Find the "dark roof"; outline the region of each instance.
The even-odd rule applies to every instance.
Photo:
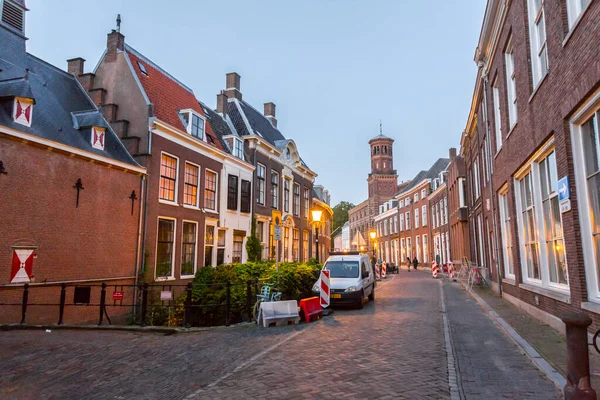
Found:
[[[381,133],[375,137],[373,137],[373,138],[369,140],[369,143],[374,140],[381,139],[386,139],[394,141],[393,140],[393,139],[384,135]]]
[[[73,113],[94,110],[95,106],[73,76],[25,52],[24,43],[18,43],[23,39],[0,27],[0,40],[3,44],[0,48],[0,81],[6,82],[16,78],[23,79],[27,76],[28,90],[25,84],[4,85],[4,96],[10,96],[7,88],[12,87],[13,92],[11,96],[22,95],[27,91],[27,97],[32,97],[36,102],[33,109],[31,128],[13,121],[11,107],[0,107],[0,125],[72,147],[139,167],[135,161],[129,154],[112,129],[107,129],[105,136],[105,149],[101,150],[92,147],[90,136],[90,129],[77,129],[74,124]],[[0,101],[6,104],[7,100]]]
[[[0,98],[13,97],[19,97],[32,99],[33,95],[28,79],[25,77],[20,78],[8,79],[0,82]]]
[[[284,141],[287,139],[281,133],[266,117],[244,101],[239,101],[235,100],[228,103],[228,110],[234,108],[232,116],[236,130],[242,135],[249,134],[256,134],[262,137],[272,145],[277,147],[276,141]],[[245,116],[253,132],[249,132],[236,106],[236,101],[240,107],[242,112]],[[235,113],[239,115],[234,118],[234,117]],[[242,127],[238,128],[238,125],[243,125]]]
[[[423,170],[418,173],[411,181],[409,184],[404,187],[401,191],[396,194],[396,196],[406,192],[417,186],[424,180],[429,179],[433,179],[439,176],[439,174],[447,168],[450,162],[450,158],[439,158],[430,168],[430,169],[425,171]]]
[[[223,138],[225,136],[234,135],[238,136],[231,128],[227,122],[223,118],[220,114],[211,109],[207,106],[200,102],[199,102],[205,113],[206,118],[212,129],[216,138],[220,143],[223,149],[230,150]]]

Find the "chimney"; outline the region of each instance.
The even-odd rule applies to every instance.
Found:
[[[227,106],[228,98],[222,90],[217,96],[217,106],[216,110],[218,114],[219,113],[224,117],[226,116],[227,112]]]
[[[224,94],[229,98],[235,98],[241,101],[242,99],[242,94],[240,90],[240,80],[241,78],[239,74],[234,72],[226,74],[226,88]]]
[[[112,62],[116,61],[117,55],[118,52],[122,52],[124,49],[124,41],[125,37],[119,32],[113,29],[107,36],[107,52],[105,58],[106,62]]]
[[[270,102],[268,103],[264,103],[264,113],[265,117],[270,120],[274,127],[277,127],[277,121],[275,117],[276,115],[276,106],[274,103]]]
[[[457,149],[455,148],[450,148],[449,152],[449,156],[451,161],[454,161],[457,155]]]
[[[73,75],[76,77],[83,74],[84,68],[84,64],[86,60],[80,57],[79,57],[67,60],[68,66],[68,73]]]

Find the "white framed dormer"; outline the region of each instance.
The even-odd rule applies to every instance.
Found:
[[[570,302],[566,254],[562,228],[563,224],[558,201],[558,181],[554,141],[552,137],[541,147],[515,175],[515,192],[516,216],[519,238],[521,271],[523,279],[522,288],[551,297],[564,302]]]
[[[597,158],[600,154],[600,89],[581,108],[573,117],[570,122],[571,126],[571,137],[575,175],[575,180],[577,192],[571,190],[571,196],[577,196],[581,237],[588,297],[588,302],[582,303],[582,308],[589,309],[595,312],[600,312],[600,231],[599,224],[593,222],[598,220],[600,213],[600,199],[597,195],[597,189],[600,178],[600,162]]]
[[[199,209],[200,198],[201,188],[200,182],[201,172],[201,167],[197,164],[187,161],[185,162],[184,179],[184,196],[183,207],[188,208],[195,209]]]
[[[161,152],[160,165],[159,188],[159,202],[165,204],[177,206],[178,196],[179,157],[163,151]]]
[[[197,270],[198,246],[198,221],[183,220],[182,235],[181,264],[180,275],[181,279],[193,279]]]
[[[234,156],[242,160],[244,160],[244,145],[242,140],[238,138],[234,138],[233,141],[233,147],[232,151]]]
[[[177,222],[176,218],[163,216],[159,216],[157,220],[157,235],[155,258],[155,281],[167,281],[175,279],[174,273],[175,257],[175,248],[176,228]]]
[[[187,133],[203,141],[206,141],[206,121],[204,117],[197,112],[191,109],[186,109],[178,111],[186,128]]]

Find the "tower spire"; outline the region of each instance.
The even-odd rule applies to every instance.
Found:
[[[380,119],[380,135],[383,135],[382,130],[382,119]]]

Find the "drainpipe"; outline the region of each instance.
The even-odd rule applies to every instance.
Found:
[[[486,148],[487,157],[485,161],[487,165],[487,170],[490,176],[489,184],[490,196],[491,210],[493,225],[493,231],[494,237],[493,244],[495,249],[493,250],[495,261],[494,259],[498,280],[498,287],[499,293],[502,297],[502,281],[499,264],[498,239],[496,218],[494,202],[493,177],[493,174],[491,158],[491,145],[489,127],[489,117],[487,97],[487,87],[488,79],[487,74],[482,73],[483,89],[484,104],[486,117],[485,120],[486,135],[487,139],[485,144]]]
[[[145,212],[145,206],[142,210],[142,205],[146,195],[145,185],[147,181],[147,177],[145,174],[140,177],[140,208],[138,216],[138,236],[136,242],[136,258],[134,287],[133,294],[133,313],[135,317],[136,311],[137,297],[135,294],[139,279],[139,273],[141,265],[143,261],[143,253],[144,231],[145,217],[142,217],[142,213]]]

